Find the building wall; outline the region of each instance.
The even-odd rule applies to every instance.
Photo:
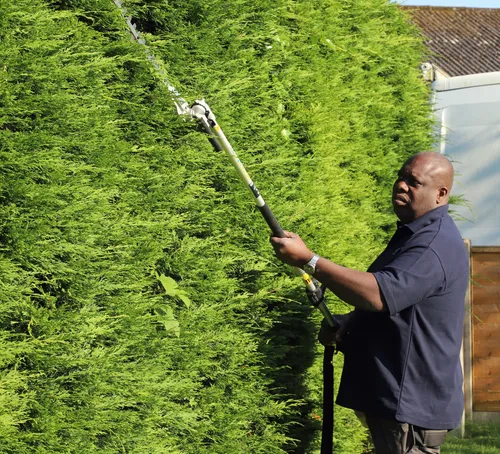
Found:
[[[456,212],[457,224],[464,238],[470,239],[473,246],[500,245],[500,72],[449,78],[441,78],[433,83],[435,110],[440,129],[439,150],[452,159],[456,172],[455,183],[452,194],[463,196],[469,206],[453,207]]]

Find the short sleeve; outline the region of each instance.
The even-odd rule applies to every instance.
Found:
[[[427,246],[415,245],[399,253],[388,265],[373,273],[390,314],[394,315],[406,308],[411,306],[427,298],[438,289],[443,287],[445,277],[442,265],[435,252]]]

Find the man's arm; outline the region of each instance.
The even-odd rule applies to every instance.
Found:
[[[359,271],[343,267],[322,257],[317,261],[316,271],[313,276],[323,284],[342,300],[360,310],[380,312],[387,311],[377,282],[372,273]]]
[[[379,312],[388,311],[383,301],[379,286],[373,274],[350,269],[339,265],[324,258],[320,258],[317,263],[314,277],[322,283],[342,300],[360,310]],[[287,238],[271,237],[271,242],[279,259],[292,266],[302,267],[311,259],[314,254],[305,244],[299,236],[290,232],[286,232]]]

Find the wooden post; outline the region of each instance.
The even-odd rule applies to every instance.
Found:
[[[465,435],[465,422],[471,422],[473,418],[473,387],[472,355],[473,351],[472,324],[472,266],[471,241],[466,239],[464,242],[468,252],[469,258],[469,281],[464,304],[465,304],[464,333],[462,348],[462,363],[464,375],[464,396],[465,404],[463,420],[461,431],[462,437]]]
[[[451,433],[458,437],[465,438],[465,430],[466,422],[472,421],[472,328],[471,317],[472,313],[471,306],[471,293],[472,285],[471,272],[472,260],[471,241],[464,238],[464,245],[467,251],[469,258],[469,277],[468,286],[465,297],[464,302],[465,313],[462,345],[460,355],[461,364],[464,378],[463,386],[464,396],[464,409],[461,421],[458,427],[454,429]]]

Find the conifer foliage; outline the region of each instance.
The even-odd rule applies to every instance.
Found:
[[[213,151],[194,123],[178,119],[165,87],[157,80],[140,47],[131,42],[120,15],[111,0],[0,0],[0,271],[0,389],[0,451],[7,453],[254,453],[315,452],[318,447],[321,373],[315,336],[320,316],[307,307],[301,283],[271,254],[267,229],[226,158]],[[125,3],[157,55],[163,61],[171,82],[189,100],[206,98],[248,170],[285,229],[298,231],[319,254],[362,270],[382,247],[394,220],[388,207],[389,188],[398,166],[408,156],[430,145],[427,91],[419,77],[420,41],[397,6],[384,0],[150,0]],[[350,412],[337,409],[336,445],[338,454],[361,452],[365,433]],[[347,312],[345,304],[330,297],[329,305],[333,312]]]

